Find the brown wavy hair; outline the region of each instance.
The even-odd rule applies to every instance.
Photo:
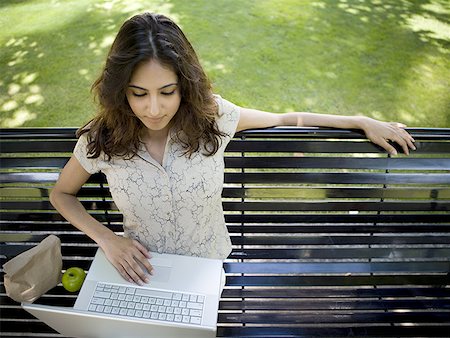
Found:
[[[126,91],[133,72],[138,64],[151,60],[155,60],[177,73],[181,97],[180,107],[170,123],[176,131],[175,137],[185,150],[185,155],[190,156],[201,148],[205,155],[212,155],[216,153],[225,134],[219,130],[216,121],[218,114],[218,108],[212,93],[211,85],[192,46],[182,31],[171,19],[159,14],[143,13],[128,19],[121,27],[109,51],[103,71],[91,88],[98,103],[99,109],[95,117],[77,131],[77,137],[88,132],[88,152],[90,157],[97,158],[103,152],[109,160],[112,156],[134,157],[140,145],[140,136],[145,127],[132,111],[126,97]]]

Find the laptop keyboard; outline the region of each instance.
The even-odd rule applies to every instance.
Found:
[[[167,322],[181,323],[201,325],[205,298],[203,295],[164,291],[136,287],[102,283],[97,283],[95,291],[88,307],[88,311],[97,313],[110,314],[130,318],[149,319]]]

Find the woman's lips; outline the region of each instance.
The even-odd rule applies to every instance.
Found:
[[[147,117],[146,120],[151,123],[158,123],[162,121],[163,117],[162,115],[162,117],[154,118]]]

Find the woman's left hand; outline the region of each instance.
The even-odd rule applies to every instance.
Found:
[[[416,150],[414,143],[415,141],[411,135],[404,129],[407,125],[395,122],[384,122],[369,118],[364,118],[361,124],[361,128],[365,133],[368,139],[372,142],[382,147],[392,155],[397,155],[397,150],[388,142],[391,141],[395,142],[401,146],[405,154],[409,155],[409,149]]]

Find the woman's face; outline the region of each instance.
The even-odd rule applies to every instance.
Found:
[[[128,102],[133,112],[142,122],[147,128],[150,135],[160,132],[168,132],[170,122],[179,109],[181,98],[177,74],[171,69],[164,66],[156,60],[150,60],[137,65],[132,75],[126,94]]]

